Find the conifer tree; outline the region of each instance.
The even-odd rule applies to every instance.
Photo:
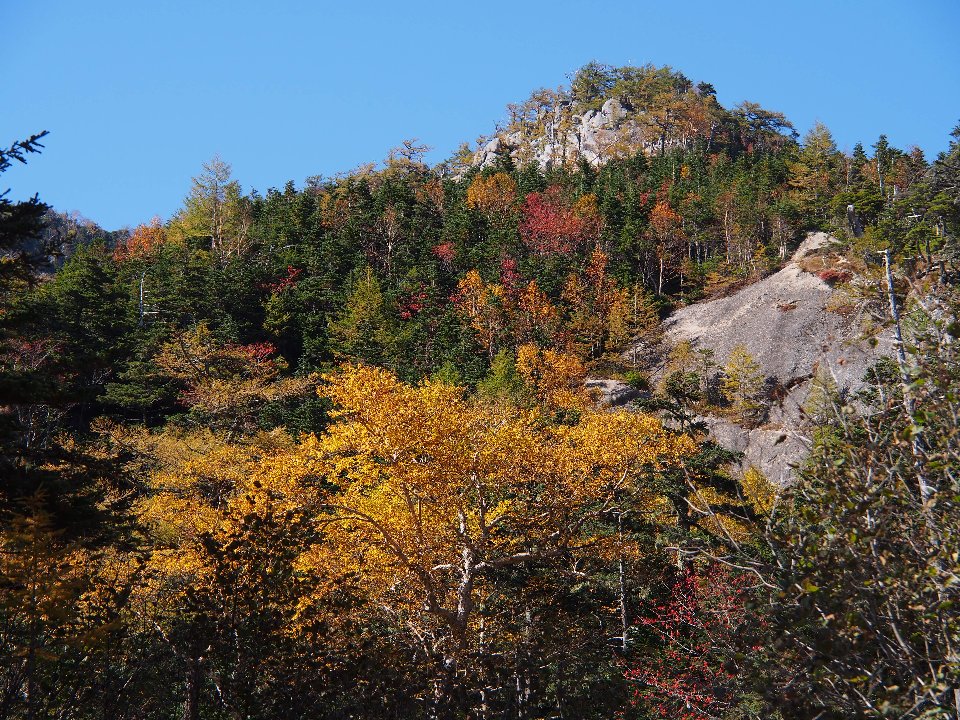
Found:
[[[722,387],[725,395],[738,419],[745,422],[757,421],[762,408],[761,397],[764,385],[764,376],[761,367],[743,344],[738,344],[732,349],[724,368]]]
[[[334,356],[341,360],[381,365],[390,363],[393,357],[396,329],[387,307],[380,283],[373,271],[368,267],[356,274],[342,311],[339,316],[331,319],[328,326]]]

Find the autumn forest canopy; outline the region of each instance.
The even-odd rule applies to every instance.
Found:
[[[590,62],[565,86],[512,105],[495,133],[432,167],[417,140],[406,140],[381,163],[279,189],[245,191],[219,156],[202,165],[178,212],[126,231],[106,232],[33,201],[0,200],[0,716],[6,718],[449,718],[706,719],[960,718],[960,350],[957,346],[960,266],[960,125],[938,158],[873,137],[844,153],[821,122],[801,136],[785,115],[748,101],[725,109],[711,86],[667,67],[613,67]],[[779,271],[814,230],[835,240],[802,269],[835,290],[831,307],[871,343],[899,331],[898,353],[879,358],[853,392],[817,372],[802,412],[807,454],[786,486],[772,482],[709,432],[705,418],[720,418],[748,431],[774,428],[772,409],[790,388],[778,386],[742,343],[723,358],[689,343],[670,345],[662,322],[679,308],[728,296]],[[0,173],[43,150],[43,132],[0,151]],[[626,404],[596,390],[612,382]]]

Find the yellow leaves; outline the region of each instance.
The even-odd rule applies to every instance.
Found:
[[[478,340],[487,350],[491,358],[498,340],[509,338],[516,344],[537,340],[546,341],[553,337],[560,320],[560,313],[534,279],[523,286],[515,285],[508,281],[504,285],[484,282],[476,270],[470,270],[459,283],[454,299],[462,316],[469,320],[472,328],[476,331]]]
[[[748,543],[756,537],[755,527],[740,518],[725,514],[712,514],[701,520],[699,524],[705,529],[718,537],[731,539],[735,542],[741,544]]]
[[[586,370],[581,361],[575,356],[546,349],[542,349],[531,343],[527,343],[518,348],[516,365],[517,369],[524,381],[540,403],[550,409],[584,409],[591,401],[584,388]]]
[[[579,217],[587,219],[595,217],[599,215],[599,209],[597,200],[597,196],[593,193],[588,193],[579,197],[573,206],[573,210]]]
[[[54,528],[53,518],[42,509],[42,497],[35,496],[27,502],[25,513],[8,518],[0,529],[0,608],[4,620],[0,625],[0,643],[6,656],[24,658],[30,655],[38,661],[58,661],[66,647],[82,647],[88,650],[106,641],[113,626],[106,618],[114,618],[118,606],[117,597],[135,570],[137,564],[128,558],[115,559],[110,552],[99,552],[81,547],[64,539],[61,531]]]
[[[681,465],[685,459],[696,452],[696,445],[688,436],[669,433],[659,420],[651,416],[623,411],[610,413],[594,412],[585,414],[577,425],[569,427],[562,426],[553,431],[557,440],[556,453],[561,469],[560,476],[556,482],[562,484],[564,493],[585,501],[619,492],[643,493],[645,481],[652,471],[659,471]],[[669,507],[652,494],[647,494],[648,510],[670,514]]]
[[[302,446],[295,445],[282,431],[257,435],[244,444],[229,443],[208,431],[150,433],[145,430],[126,430],[103,424],[99,429],[111,441],[140,457],[128,466],[129,472],[143,475],[144,494],[131,510],[146,533],[151,550],[144,563],[144,574],[132,601],[139,613],[177,614],[185,587],[200,589],[212,581],[209,542],[226,547],[236,538],[247,537],[249,519],[281,513],[293,521],[315,513],[320,499],[314,480],[320,470],[306,452],[317,448],[316,438],[305,438]]]
[[[162,493],[146,501],[139,503],[134,512],[142,523],[150,529],[156,543],[161,546],[175,546],[195,538],[203,532],[211,530],[215,526],[217,515],[215,509],[210,506],[198,503],[189,498],[179,497],[172,493]]]
[[[546,322],[556,318],[557,312],[550,302],[548,296],[539,287],[535,280],[531,280],[525,288],[520,292],[519,299],[519,307],[535,321],[540,322]]]
[[[514,336],[518,342],[526,342],[534,340],[538,337],[546,339],[552,337],[559,322],[559,313],[553,305],[545,292],[541,290],[535,280],[531,280],[517,295],[514,302],[509,304],[507,309],[510,316]]]
[[[326,526],[328,543],[303,559],[305,566],[321,564],[356,574],[368,593],[386,596],[415,612],[452,603],[463,574],[482,564],[516,563],[577,537],[586,518],[611,510],[623,495],[635,495],[649,517],[669,521],[669,503],[646,484],[651,472],[676,466],[697,449],[689,438],[668,433],[656,418],[627,412],[611,413],[585,410],[576,426],[546,426],[541,416],[501,404],[493,406],[469,400],[461,388],[430,381],[408,387],[383,369],[349,366],[340,374],[327,377],[324,393],[338,405],[338,422],[305,449],[325,475],[341,487],[327,500],[332,514],[321,519]],[[546,369],[568,379],[583,371],[577,359],[525,346],[518,361],[530,377]],[[556,394],[575,392],[562,384],[551,390]]]
[[[434,501],[451,500],[456,491],[450,484],[470,471],[470,465],[478,460],[466,451],[474,444],[483,424],[483,413],[465,402],[463,389],[437,381],[428,381],[417,387],[406,386],[385,370],[366,367],[348,368],[342,375],[326,377],[328,384],[323,392],[339,407],[339,417],[345,420],[331,428],[320,441],[320,450],[331,459],[328,466],[334,477],[346,477],[366,488],[378,486],[384,472]]]
[[[352,209],[345,188],[339,186],[333,191],[322,191],[317,198],[324,226],[336,231],[341,230],[349,221]]]
[[[595,248],[591,255],[589,263],[581,276],[573,272],[568,276],[563,292],[563,299],[567,304],[570,315],[569,328],[573,336],[572,349],[584,360],[596,359],[616,352],[630,341],[631,326],[638,324],[631,319],[631,305],[626,290],[620,288],[607,271],[608,257],[601,249]]]
[[[598,238],[601,232],[603,224],[603,217],[599,208],[597,196],[593,193],[587,193],[578,198],[574,204],[572,209],[575,216],[579,218],[583,224],[582,234],[585,238],[594,239]]]
[[[424,204],[432,205],[437,212],[444,212],[445,193],[443,184],[438,178],[432,178],[416,189],[416,193],[418,201]]]
[[[751,465],[743,474],[741,481],[741,488],[746,499],[752,506],[757,515],[764,516],[769,516],[775,506],[777,498],[777,489],[764,475],[761,471]]]
[[[460,313],[466,317],[477,334],[478,339],[492,357],[495,341],[503,326],[503,314],[499,304],[499,299],[503,293],[503,286],[486,284],[476,270],[470,270],[459,282],[454,299]]]
[[[517,194],[517,186],[510,174],[499,172],[492,175],[486,176],[481,175],[476,177],[467,190],[466,202],[468,207],[490,216],[504,217],[510,212],[516,200]]]

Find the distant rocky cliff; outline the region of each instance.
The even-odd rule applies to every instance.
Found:
[[[79,246],[87,245],[98,240],[102,241],[111,248],[119,238],[125,237],[129,234],[126,230],[114,231],[106,231],[95,223],[74,213],[63,213],[50,209],[43,215],[44,227],[39,237],[22,241],[12,252],[24,254],[36,272],[42,275],[48,275],[58,270]]]

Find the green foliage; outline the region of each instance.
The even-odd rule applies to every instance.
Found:
[[[520,398],[524,388],[523,380],[517,370],[513,354],[506,350],[500,350],[492,361],[488,375],[477,384],[477,392],[482,397],[493,399],[498,398],[512,400]]]
[[[724,367],[721,385],[726,399],[731,403],[733,411],[742,422],[754,422],[758,420],[763,408],[762,404],[765,378],[759,365],[744,345],[738,344],[732,350]]]
[[[952,717],[960,674],[952,652],[960,635],[955,607],[960,598],[955,580],[958,554],[957,469],[960,465],[956,396],[960,381],[956,342],[942,331],[960,309],[955,292],[929,300],[937,305],[937,320],[918,337],[910,358],[910,385],[913,413],[909,416],[896,388],[897,376],[881,369],[870,380],[884,391],[870,394],[875,404],[862,413],[850,406],[834,406],[828,442],[818,442],[796,485],[786,492],[784,511],[777,516],[771,535],[778,559],[775,627],[787,662],[795,668],[782,682],[791,686],[792,709],[783,708],[788,717],[807,717],[817,713],[831,717]]]
[[[396,329],[386,306],[380,283],[369,267],[355,276],[341,314],[329,322],[329,331],[335,357],[343,361],[365,362],[371,364],[381,364],[389,361],[391,348],[396,341]]]
[[[871,151],[838,152],[829,130],[818,123],[799,145],[786,117],[749,102],[723,109],[713,87],[664,66],[612,67],[592,62],[575,74],[569,89],[542,90],[510,110],[521,148],[504,148],[491,168],[471,168],[464,154],[432,169],[408,140],[381,167],[245,195],[222,160],[205,163],[180,211],[117,242],[83,244],[54,276],[39,279],[25,259],[6,258],[0,268],[0,717],[390,718],[682,716],[782,717],[937,716],[958,684],[955,653],[957,417],[956,306],[944,298],[932,313],[911,305],[903,320],[917,349],[906,391],[894,364],[878,364],[854,408],[819,374],[804,410],[815,423],[813,458],[782,497],[755,468],[732,474],[736,455],[710,442],[697,416],[726,397],[737,420],[750,425],[762,420],[764,377],[744,347],[735,348],[722,373],[710,350],[678,345],[654,393],[642,369],[665,310],[763,275],[786,259],[805,228],[828,228],[849,236],[848,205],[866,228],[847,244],[849,260],[886,248],[918,288],[948,287],[960,270],[960,144],[955,141],[932,165],[879,139]],[[310,460],[311,437],[343,416],[313,392],[314,372],[344,363],[386,367],[419,392],[456,392],[490,413],[492,428],[522,414],[541,432],[567,436],[591,413],[581,387],[585,368],[620,376],[641,393],[637,403],[697,439],[681,467],[645,467],[652,495],[597,502],[576,537],[533,562],[487,568],[472,589],[483,604],[461,608],[477,641],[460,673],[445,667],[444,632],[457,618],[415,623],[424,603],[402,603],[422,570],[448,588],[464,581],[452,564],[416,564],[432,550],[432,493],[400,493],[390,510],[413,517],[422,531],[383,576],[383,553],[397,550],[383,533],[318,563],[307,556],[332,537],[333,500],[350,484],[357,457],[341,452],[327,471]],[[578,444],[579,470],[548,461],[489,493],[487,541],[536,552],[543,507],[560,502],[558,477],[575,489],[598,481],[593,453],[616,459],[636,438]],[[612,98],[639,118],[642,143],[612,149],[605,163],[558,162],[545,170],[528,155],[555,117],[561,123]],[[37,239],[42,202],[9,203],[0,196],[0,250]],[[776,588],[729,595],[717,591],[734,574],[714,573],[683,601],[681,578],[697,582],[708,555]],[[0,171],[39,148],[40,134],[0,153]],[[669,608],[686,613],[674,636],[651,631]],[[411,455],[408,466],[437,482],[435,457]],[[395,458],[372,454],[363,469],[376,481]],[[312,498],[281,505],[292,481]],[[475,486],[463,486],[449,507],[474,502]],[[495,452],[510,457],[517,439],[504,434]],[[935,491],[926,505],[917,499],[920,479]],[[283,467],[264,460],[288,452],[296,457]],[[371,393],[364,402],[378,407],[392,398]],[[449,537],[473,531],[458,519]],[[399,432],[405,440],[433,416]],[[516,513],[527,494],[531,513]]]
[[[28,249],[29,242],[39,237],[44,225],[43,216],[49,207],[35,196],[29,200],[14,202],[7,198],[8,190],[0,191],[0,250],[3,254],[0,264],[0,301],[5,300],[7,295],[31,277],[37,258],[32,256]],[[0,149],[0,174],[9,169],[14,161],[26,164],[26,155],[39,152],[43,145],[39,142],[48,134],[44,131],[12,144],[9,148]]]

